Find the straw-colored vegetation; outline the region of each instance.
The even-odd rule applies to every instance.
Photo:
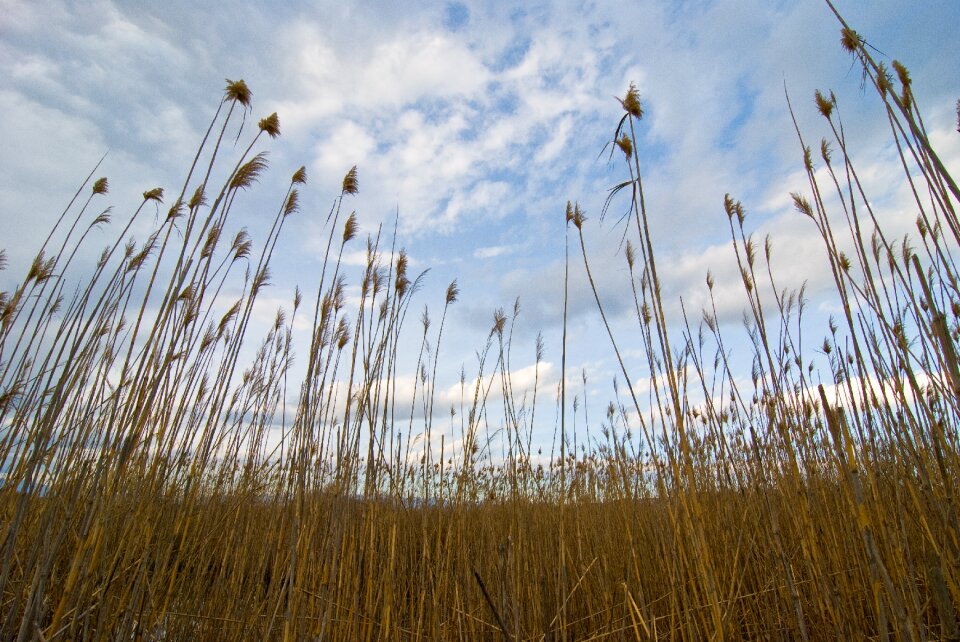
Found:
[[[843,313],[826,329],[803,329],[804,292],[782,292],[768,267],[770,255],[744,228],[744,207],[731,197],[723,205],[741,270],[753,374],[733,372],[713,309],[696,319],[667,318],[649,224],[636,148],[643,106],[631,87],[613,141],[627,173],[615,190],[631,204],[626,252],[638,336],[646,347],[646,370],[631,373],[623,360],[619,391],[585,448],[571,448],[573,392],[560,385],[561,405],[550,407],[552,381],[526,397],[514,394],[510,366],[513,316],[497,312],[476,372],[462,380],[463,402],[434,426],[436,381],[446,314],[459,295],[451,283],[436,324],[410,313],[418,286],[404,254],[382,235],[370,238],[358,305],[347,309],[342,252],[360,241],[348,201],[358,189],[357,171],[348,172],[328,217],[329,240],[322,271],[276,318],[248,366],[240,362],[257,297],[270,282],[269,263],[287,217],[296,215],[305,172],[295,172],[262,246],[231,226],[231,213],[267,165],[257,146],[280,133],[276,114],[264,119],[240,158],[226,159],[231,125],[250,108],[251,93],[242,81],[231,82],[180,191],[149,190],[95,267],[78,264],[91,234],[118,214],[100,210],[107,179],[88,182],[66,209],[20,285],[0,298],[0,638],[7,640],[350,640],[957,639],[960,580],[958,501],[960,394],[960,287],[954,253],[960,245],[957,186],[932,149],[904,67],[885,68],[856,33],[843,24],[843,42],[882,102],[902,163],[918,232],[910,239],[889,238],[880,228],[851,157],[834,96],[815,95],[834,138],[811,147],[799,140],[810,186],[793,197],[797,209],[821,235]],[[568,269],[591,269],[580,207],[568,205]],[[539,464],[530,432],[557,415],[555,457]],[[162,204],[165,215],[146,239],[128,241],[130,227]],[[313,339],[293,350],[293,320],[307,319]],[[397,378],[418,372],[414,399],[397,397]],[[400,341],[422,345],[416,363],[398,363]],[[811,367],[812,345],[830,362],[827,373]],[[649,372],[650,388],[642,396],[631,384]],[[295,352],[303,380],[288,377]],[[612,355],[626,339],[611,333]]]

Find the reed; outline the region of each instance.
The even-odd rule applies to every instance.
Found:
[[[852,157],[836,97],[817,91],[814,102],[833,136],[811,148],[798,127],[796,137],[809,185],[792,202],[820,236],[842,313],[830,321],[823,342],[808,339],[804,292],[781,289],[770,266],[774,249],[749,234],[745,207],[731,195],[716,210],[727,219],[747,311],[746,342],[724,336],[708,274],[709,307],[701,319],[671,318],[661,281],[638,148],[644,105],[632,85],[621,100],[622,115],[611,139],[626,176],[610,192],[628,197],[624,255],[630,282],[620,294],[631,301],[646,359],[635,372],[604,307],[583,230],[591,224],[578,204],[567,204],[567,270],[584,268],[622,377],[604,414],[584,443],[575,436],[580,401],[563,375],[557,384],[556,435],[550,457],[538,457],[532,435],[542,397],[543,342],[537,339],[533,389],[526,395],[514,380],[513,329],[521,308],[495,312],[474,372],[460,378],[461,399],[445,427],[435,406],[447,313],[460,297],[456,280],[445,291],[436,325],[425,308],[418,327],[409,318],[422,281],[389,233],[368,235],[357,303],[348,305],[344,249],[362,241],[349,200],[361,189],[356,167],[346,172],[326,218],[328,240],[318,281],[277,312],[244,368],[244,346],[255,342],[254,305],[270,282],[270,263],[288,218],[297,215],[307,172],[294,172],[260,244],[231,217],[267,167],[265,142],[280,135],[279,117],[267,116],[238,155],[223,144],[251,109],[253,95],[244,82],[231,80],[178,190],[148,189],[92,270],[79,270],[74,257],[86,254],[90,231],[112,225],[118,215],[102,205],[110,185],[92,172],[65,209],[19,285],[0,295],[0,638],[14,640],[366,640],[835,639],[934,640],[960,637],[960,530],[956,491],[960,470],[960,282],[953,254],[960,244],[957,185],[930,143],[907,69],[895,61],[891,72],[839,15],[844,46],[881,102],[912,195],[917,236],[893,239],[883,231]],[[310,328],[301,381],[293,382],[293,323],[304,315]],[[144,240],[129,238],[145,211],[168,209]],[[727,359],[734,342],[751,351],[752,373],[737,372]],[[397,391],[401,375],[416,372],[412,397]],[[400,347],[419,341],[416,362],[400,362]],[[645,397],[633,386],[642,372],[651,383]],[[829,372],[813,367],[814,350],[828,360]],[[564,313],[563,373],[568,340]]]

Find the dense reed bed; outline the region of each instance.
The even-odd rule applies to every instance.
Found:
[[[960,244],[957,185],[931,147],[906,68],[879,64],[861,38],[843,23],[843,41],[884,107],[912,195],[917,232],[912,239],[888,237],[881,229],[851,157],[835,98],[817,92],[816,104],[835,136],[812,147],[796,132],[810,185],[793,202],[821,236],[843,313],[826,329],[804,327],[804,293],[779,289],[769,259],[745,228],[744,206],[729,196],[716,213],[729,219],[733,250],[741,269],[753,373],[734,372],[714,309],[695,319],[668,319],[659,273],[636,149],[643,111],[635,89],[627,91],[614,141],[626,178],[612,190],[630,201],[625,257],[637,327],[648,359],[643,371],[630,371],[590,278],[623,377],[589,448],[571,449],[568,383],[559,383],[560,406],[550,407],[552,381],[525,398],[515,393],[510,366],[513,315],[497,312],[475,373],[461,378],[462,401],[441,427],[434,405],[444,326],[459,289],[451,282],[436,321],[409,318],[419,282],[390,237],[370,236],[358,303],[348,309],[343,248],[361,242],[348,201],[359,188],[356,169],[348,171],[327,218],[329,238],[323,270],[259,338],[250,332],[255,301],[270,281],[269,265],[307,177],[303,168],[294,173],[262,245],[232,226],[231,214],[267,166],[260,146],[279,133],[279,118],[269,115],[239,157],[227,151],[230,126],[250,109],[251,92],[242,81],[231,82],[180,189],[149,189],[93,269],[80,268],[89,233],[117,216],[101,209],[108,182],[90,178],[65,211],[19,287],[0,298],[0,638],[14,640],[348,640],[957,639],[960,596],[960,527],[957,518],[960,296],[954,253]],[[579,205],[567,206],[568,268],[592,272]],[[531,436],[536,422],[558,415],[555,455],[540,461]],[[141,241],[128,241],[129,231],[162,202],[166,214]],[[293,349],[293,322],[304,317],[310,326],[310,344]],[[397,378],[418,372],[413,401],[397,392]],[[400,344],[421,343],[416,363],[400,363]],[[812,345],[829,359],[829,373],[811,366]],[[290,379],[293,354],[302,362],[303,380]],[[643,375],[651,383],[642,396],[633,384]],[[258,342],[251,364],[240,347]]]

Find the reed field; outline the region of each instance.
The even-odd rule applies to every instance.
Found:
[[[880,101],[904,171],[899,179],[914,199],[902,216],[917,220],[909,238],[888,236],[881,228],[845,138],[841,107],[829,91],[784,104],[784,110],[818,109],[833,136],[821,143],[794,132],[808,185],[792,196],[797,212],[820,235],[841,311],[827,327],[807,327],[804,292],[781,288],[770,266],[771,248],[750,236],[743,205],[730,195],[714,212],[729,220],[731,249],[740,268],[746,329],[720,327],[715,307],[672,318],[660,279],[669,266],[658,263],[637,150],[644,106],[632,85],[611,112],[611,149],[616,160],[611,197],[630,204],[622,261],[631,278],[619,296],[630,301],[635,321],[629,340],[645,346],[642,370],[628,363],[599,291],[583,229],[600,222],[559,193],[557,215],[567,221],[567,269],[586,271],[607,336],[595,337],[620,367],[614,399],[587,424],[595,439],[571,447],[573,382],[536,375],[532,395],[515,392],[510,355],[523,349],[542,361],[543,345],[513,345],[515,311],[497,311],[450,412],[436,403],[445,327],[460,293],[454,281],[441,302],[419,300],[420,280],[388,232],[362,238],[349,201],[364,185],[356,168],[348,170],[327,215],[324,267],[305,282],[263,335],[253,307],[270,283],[270,258],[284,246],[284,221],[297,214],[307,171],[294,172],[264,241],[257,243],[230,218],[267,168],[264,151],[281,130],[277,114],[262,118],[244,145],[234,147],[229,128],[251,111],[251,90],[231,80],[180,187],[147,190],[135,212],[110,211],[108,181],[93,172],[67,206],[20,283],[0,299],[0,640],[563,640],[960,640],[960,442],[960,274],[953,254],[960,249],[960,190],[931,143],[905,67],[878,62],[877,53],[838,16],[844,46],[863,75],[867,100]],[[366,243],[368,259],[355,284],[341,258]],[[106,230],[113,240],[93,267],[78,259]],[[552,450],[532,438],[537,425],[556,426]],[[413,400],[398,391],[398,377],[417,372]],[[150,235],[132,240],[133,231],[160,208]],[[294,323],[307,323],[309,343],[295,346]],[[751,371],[741,372],[727,359],[732,344]],[[572,342],[565,314],[560,371]]]

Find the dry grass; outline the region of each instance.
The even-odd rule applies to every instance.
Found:
[[[782,292],[744,224],[744,208],[731,197],[724,205],[748,303],[753,385],[741,386],[724,358],[726,341],[709,309],[699,327],[666,316],[637,155],[642,104],[632,87],[623,100],[624,115],[613,137],[628,173],[614,191],[632,195],[627,254],[633,301],[651,380],[649,404],[630,386],[637,376],[620,360],[626,388],[610,406],[588,450],[571,449],[565,385],[555,460],[537,465],[530,439],[537,399],[516,400],[510,376],[513,316],[497,313],[478,368],[452,421],[460,439],[449,457],[419,456],[410,436],[420,431],[431,444],[447,427],[432,426],[438,355],[448,307],[457,303],[456,282],[447,291],[440,323],[404,330],[418,281],[389,239],[370,237],[359,306],[346,310],[341,255],[358,230],[346,203],[359,188],[356,170],[349,171],[328,216],[329,238],[323,271],[312,295],[297,294],[287,313],[280,312],[246,371],[238,366],[256,298],[269,281],[269,263],[287,217],[296,214],[305,171],[294,173],[263,246],[257,249],[243,230],[229,235],[231,210],[267,167],[256,148],[263,134],[280,135],[276,114],[260,121],[260,131],[238,159],[226,159],[220,144],[230,124],[250,108],[250,89],[232,81],[177,196],[150,189],[93,271],[77,286],[72,259],[112,214],[95,209],[109,186],[99,179],[71,202],[20,285],[0,299],[0,455],[5,477],[0,493],[0,638],[14,640],[240,639],[339,640],[957,639],[960,595],[960,528],[957,518],[960,292],[953,254],[960,243],[957,187],[930,145],[904,68],[887,71],[844,23],[843,40],[883,102],[916,201],[918,239],[886,237],[862,192],[834,98],[818,94],[817,105],[835,134],[816,154],[799,135],[810,186],[793,201],[822,237],[843,311],[819,349],[830,359],[831,373],[812,370],[801,343],[803,292]],[[312,329],[303,382],[289,381],[293,319],[306,314]],[[590,268],[580,208],[568,206],[568,262]],[[142,244],[126,240],[134,218],[167,201],[170,211]],[[414,402],[427,409],[421,426],[395,388],[399,373],[420,372]],[[398,347],[414,331],[423,345],[417,363],[398,363]],[[502,413],[502,457],[489,447],[488,418]],[[233,168],[219,187],[209,181],[224,166]],[[243,291],[237,302],[223,300],[230,290]],[[619,360],[618,336],[608,335]]]

